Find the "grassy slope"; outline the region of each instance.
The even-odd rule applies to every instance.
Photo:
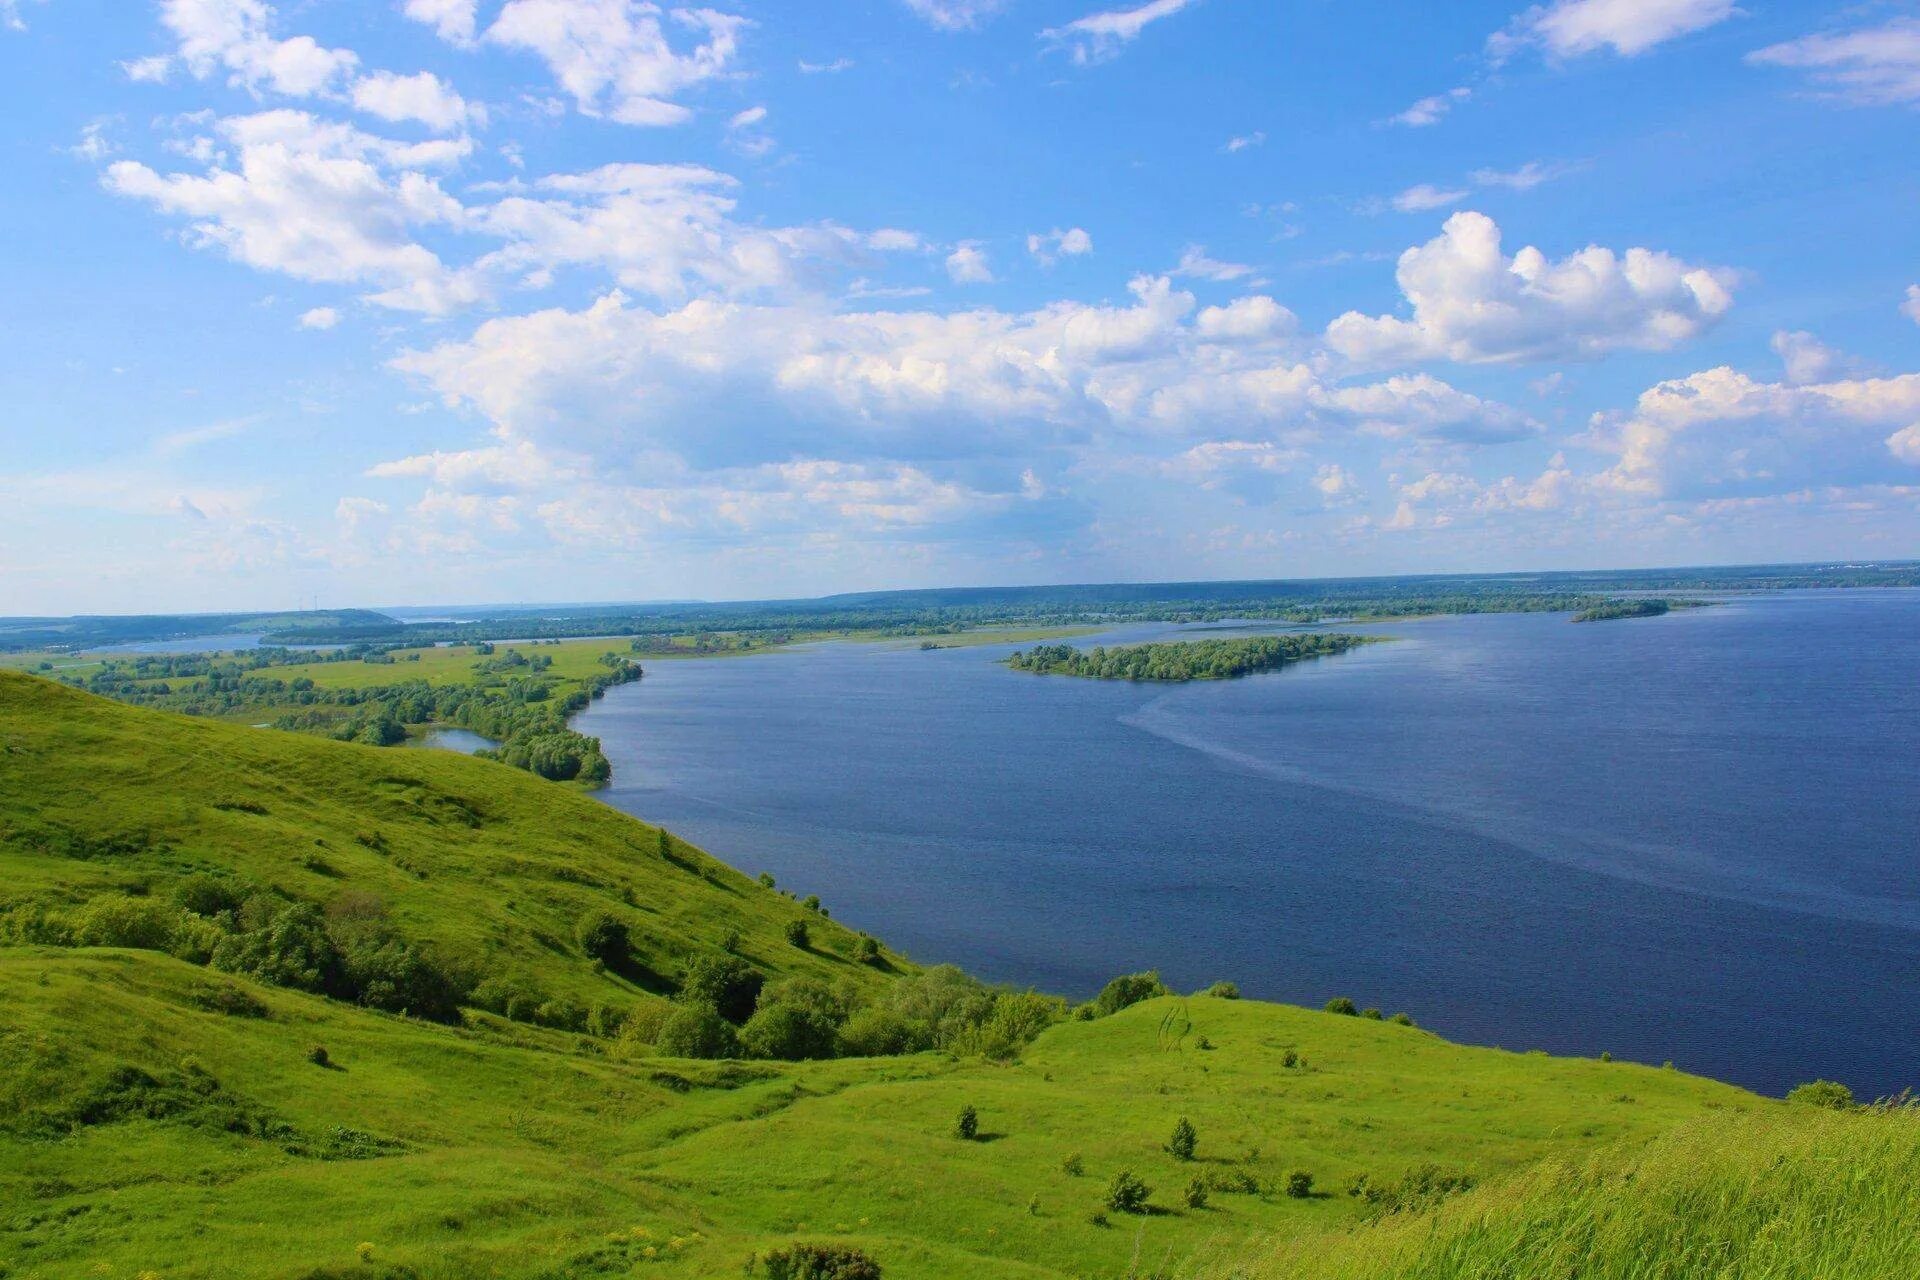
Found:
[[[892,1278],[1109,1276],[1266,1242],[1261,1259],[1295,1239],[1347,1241],[1355,1201],[1216,1194],[1205,1210],[1179,1208],[1179,1191],[1196,1172],[1247,1172],[1267,1183],[1302,1168],[1333,1192],[1357,1171],[1385,1181],[1426,1160],[1487,1178],[1634,1145],[1710,1114],[1778,1122],[1790,1108],[1673,1071],[1453,1046],[1415,1029],[1253,1002],[1166,997],[1096,1022],[1057,1025],[1010,1067],[938,1056],[800,1064],[707,1064],[615,1057],[604,1043],[477,1016],[460,1029],[424,1024],[212,973],[150,952],[0,948],[0,1275],[22,1276],[303,1277],[319,1267],[375,1277],[391,1261],[429,1280],[477,1275],[734,1274],[748,1254],[794,1238],[844,1238],[880,1258]],[[640,994],[587,966],[567,932],[587,904],[623,912],[650,964],[662,969],[737,928],[750,954],[773,970],[886,981],[839,958],[851,937],[814,923],[825,954],[794,951],[780,930],[801,909],[689,849],[661,861],[654,829],[518,771],[449,754],[391,751],[184,720],[0,672],[0,892],[9,900],[135,887],[195,866],[228,867],[317,900],[348,886],[381,892],[410,933],[477,945],[579,1001]],[[64,1138],[28,1137],[34,1116],[66,1107],[127,1065],[166,1081],[190,1058],[218,1078],[226,1100],[289,1126],[302,1142],[229,1133],[206,1108],[86,1125]],[[1124,1167],[1146,1178],[1165,1213],[1092,1224],[1105,1182]],[[325,1160],[310,1153],[338,1125],[404,1145],[376,1159]],[[195,998],[216,982],[249,990],[271,1010],[264,1020],[207,1012]],[[1182,1114],[1200,1130],[1199,1162],[1183,1165],[1159,1149]],[[134,851],[77,858],[36,848],[61,833],[100,848],[122,837]],[[978,1106],[986,1142],[950,1137],[955,1113]],[[352,838],[377,827],[390,852],[377,854]],[[313,1044],[327,1045],[335,1070],[307,1061]],[[1070,1153],[1083,1156],[1083,1177],[1061,1169]]]
[[[582,795],[513,768],[443,752],[378,749],[196,720],[114,704],[49,682],[0,671],[0,905],[37,898],[76,903],[101,892],[161,890],[169,878],[193,870],[222,870],[323,903],[351,888],[384,897],[402,931],[485,956],[489,968],[532,976],[552,994],[586,1004],[642,998],[651,973],[671,979],[693,953],[715,950],[732,930],[741,934],[743,955],[768,971],[871,983],[885,979],[850,960],[855,936],[676,839],[663,859],[657,831]],[[642,970],[640,986],[591,967],[573,943],[573,924],[592,908],[605,908],[630,924]],[[787,921],[804,917],[813,925],[813,949],[799,952],[783,936]],[[92,857],[61,856],[39,850],[75,843],[103,851]]]

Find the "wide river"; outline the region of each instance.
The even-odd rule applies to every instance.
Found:
[[[922,651],[912,644],[823,644],[759,656],[650,662],[645,681],[614,690],[576,723],[602,740],[617,773],[608,802],[680,833],[749,873],[763,871],[923,961],[952,961],[981,976],[1084,997],[1114,973],[1155,967],[1181,990],[1230,977],[1249,995],[1312,1004],[1343,994],[1468,1042],[1662,1062],[1773,1092],[1821,1075],[1873,1096],[1920,1084],[1920,591],[1811,591],[1751,597],[1654,619],[1571,625],[1566,615],[1486,615],[1366,627],[1395,641],[1243,680],[1158,686],[1027,675],[998,664],[1013,645]],[[1100,640],[1164,637],[1175,628],[1129,626]]]

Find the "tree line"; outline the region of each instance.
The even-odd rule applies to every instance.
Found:
[[[1304,659],[1339,653],[1370,641],[1366,637],[1333,633],[1305,633],[1235,639],[1172,641],[1085,650],[1064,644],[1039,646],[1013,654],[1007,661],[1012,668],[1042,674],[1061,674],[1098,679],[1171,682],[1230,678],[1274,669]]]

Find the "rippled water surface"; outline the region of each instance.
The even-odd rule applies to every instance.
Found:
[[[671,827],[749,872],[764,870],[922,959],[952,960],[981,975],[1081,995],[1115,972],[1153,966],[1182,988],[1230,976],[1250,994],[1315,1004],[1342,993],[1469,1041],[1675,1064],[1772,1091],[1821,1074],[1875,1094],[1920,1080],[1920,592],[1785,592],[1652,619],[1573,626],[1564,615],[1488,615],[1368,627],[1394,641],[1241,681],[1150,687],[1023,674],[997,664],[1013,645],[923,652],[913,645],[831,644],[756,657],[650,662],[644,682],[611,691],[577,726],[602,737],[617,772],[610,803]],[[1105,640],[1161,637],[1170,627],[1129,627]]]

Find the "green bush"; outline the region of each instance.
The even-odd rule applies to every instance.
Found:
[[[1072,1177],[1079,1177],[1084,1175],[1084,1160],[1080,1153],[1074,1152],[1065,1157],[1061,1166],[1063,1172]]]
[[[1178,1120],[1164,1149],[1178,1160],[1189,1161],[1194,1158],[1197,1142],[1197,1134],[1195,1128],[1187,1118],[1183,1116]]]
[[[1097,1016],[1107,1016],[1145,1000],[1168,994],[1168,989],[1162,982],[1157,972],[1149,972],[1115,977],[1106,984],[1093,1002]]]
[[[796,1243],[787,1249],[771,1251],[761,1263],[769,1280],[881,1280],[882,1270],[874,1260],[860,1251],[847,1247]]]
[[[264,895],[256,895],[242,905],[242,922],[255,926],[223,939],[212,954],[213,966],[231,972],[242,973],[273,984],[335,996],[349,995],[340,956],[318,909],[306,903],[281,903]]]
[[[167,951],[182,920],[178,909],[166,902],[117,894],[104,894],[89,901],[74,918],[74,938],[82,946],[122,947],[161,951]]]
[[[809,927],[805,921],[796,919],[788,922],[784,930],[786,939],[791,945],[803,950],[809,949],[811,940]]]
[[[1388,1019],[1391,1023],[1402,1026],[1409,1027],[1413,1027],[1417,1025],[1412,1017],[1404,1012],[1397,1012]]]
[[[605,911],[595,910],[583,915],[576,925],[575,934],[578,943],[585,954],[613,968],[622,967],[630,960],[631,940],[627,926]]]
[[[182,878],[173,885],[170,896],[174,903],[183,909],[199,916],[210,918],[224,914],[237,912],[245,896],[231,880],[203,873],[195,873]]]
[[[1797,1085],[1786,1096],[1789,1102],[1836,1110],[1848,1110],[1854,1105],[1854,1097],[1849,1087],[1837,1082],[1821,1079]]]
[[[739,1031],[739,1043],[743,1051],[751,1057],[795,1061],[834,1058],[838,1048],[838,1029],[836,1023],[820,1009],[799,1003],[770,1003],[759,1008]]]
[[[680,986],[679,998],[685,1002],[709,1004],[732,1023],[742,1024],[752,1017],[758,1005],[766,977],[747,962],[729,955],[699,956],[688,964]]]
[[[1106,1210],[1131,1214],[1139,1214],[1145,1212],[1152,1189],[1129,1170],[1121,1170],[1115,1174],[1106,1191],[1103,1202]]]
[[[655,1047],[663,1056],[702,1059],[735,1058],[739,1053],[739,1043],[735,1028],[708,1005],[684,1005],[668,1017],[659,1030]]]
[[[957,1118],[954,1131],[956,1137],[968,1141],[974,1140],[978,1134],[978,1117],[976,1108],[969,1103],[963,1107]]]
[[[1286,1175],[1284,1185],[1286,1195],[1291,1198],[1304,1199],[1312,1196],[1313,1176],[1309,1171],[1295,1170]]]
[[[1328,1001],[1324,1007],[1324,1011],[1328,1013],[1346,1016],[1358,1016],[1359,1011],[1353,1000],[1346,997],[1337,997]]]
[[[877,939],[863,934],[856,940],[854,958],[856,962],[872,966],[881,964],[881,952]]]
[[[1216,998],[1237,1000],[1241,998],[1241,994],[1237,984],[1231,981],[1220,981],[1212,984],[1199,994]]]
[[[919,1052],[933,1047],[930,1032],[924,1025],[911,1022],[890,1008],[870,1006],[855,1012],[839,1031],[846,1054],[859,1057],[891,1056]]]
[[[1202,1178],[1197,1177],[1190,1180],[1183,1193],[1182,1200],[1187,1208],[1196,1210],[1204,1208],[1208,1202],[1209,1188],[1207,1182]]]

